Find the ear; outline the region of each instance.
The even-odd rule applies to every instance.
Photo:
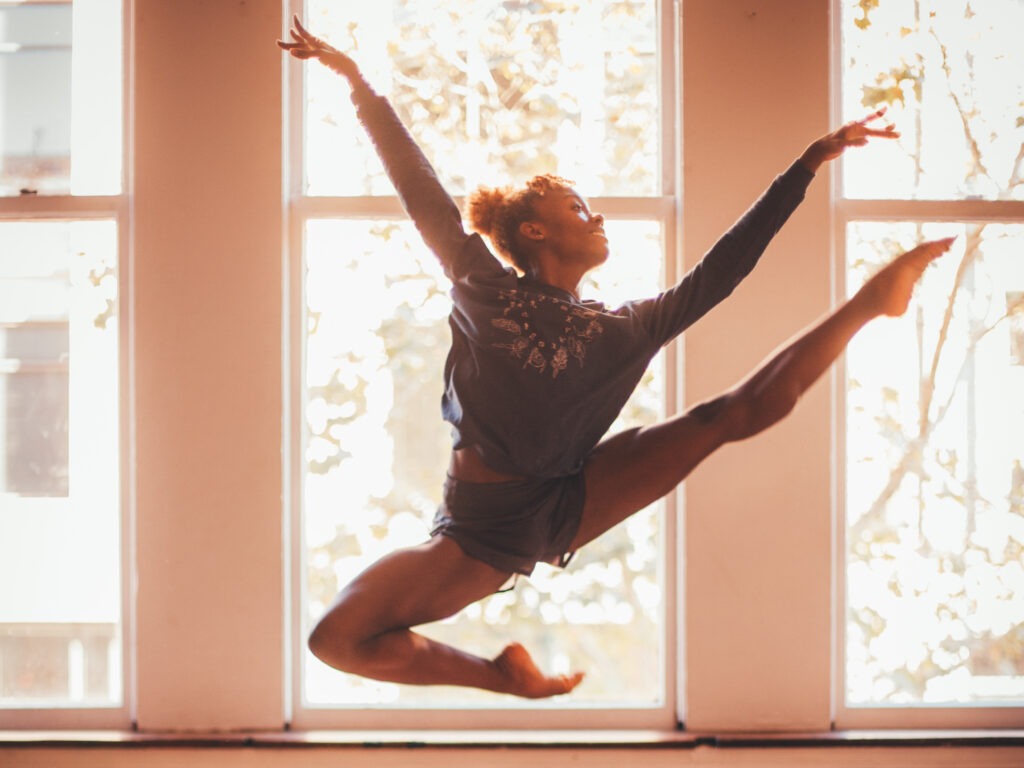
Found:
[[[537,241],[543,240],[546,234],[543,225],[535,221],[525,221],[519,224],[519,233],[523,236],[530,240]]]

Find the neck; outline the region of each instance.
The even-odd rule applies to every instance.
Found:
[[[578,299],[579,295],[579,284],[586,271],[555,259],[539,258],[534,260],[533,268],[526,274],[532,280],[559,288],[571,294]]]

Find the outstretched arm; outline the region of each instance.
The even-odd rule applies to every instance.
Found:
[[[840,157],[847,148],[866,145],[872,138],[895,138],[899,136],[892,124],[882,128],[873,128],[869,125],[883,116],[884,108],[860,120],[850,122],[812,142],[803,153],[762,195],[711,248],[702,259],[678,284],[661,295],[644,310],[650,313],[649,326],[653,339],[663,344],[688,327],[729,295],[754,268],[772,239],[803,199],[807,187],[821,164]]]
[[[463,227],[459,209],[440,183],[432,166],[403,125],[386,99],[376,94],[363,76],[353,59],[306,30],[298,18],[294,16],[290,42],[278,40],[277,45],[299,60],[315,59],[347,80],[352,89],[352,97],[361,122],[369,134],[385,169],[403,205],[425,242],[451,274],[468,237]]]

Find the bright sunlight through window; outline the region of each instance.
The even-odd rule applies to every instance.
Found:
[[[901,319],[881,321],[851,343],[847,360],[845,447],[846,564],[845,699],[850,706],[1021,704],[1024,698],[1024,369],[1021,365],[1021,320],[1024,316],[1024,225],[1000,221],[989,201],[1024,200],[1024,59],[1018,33],[1024,26],[1024,4],[1011,0],[932,2],[928,0],[843,2],[843,110],[848,119],[885,105],[903,138],[877,150],[880,164],[844,164],[845,196],[871,202],[870,217],[846,222],[846,288],[851,294],[872,270],[920,240],[957,235],[952,253],[926,273],[911,310]],[[906,201],[944,201],[926,212]]]
[[[305,182],[308,196],[335,196],[336,218],[311,217],[304,222],[304,338],[302,526],[305,587],[302,638],[342,586],[382,554],[425,540],[439,502],[452,440],[440,414],[443,363],[450,342],[448,286],[435,259],[406,221],[355,213],[355,202],[393,193],[352,110],[346,85],[320,66],[305,73]],[[601,195],[660,195],[656,5],[648,0],[515,5],[499,2],[388,2],[358,4],[309,3],[308,26],[355,55],[369,80],[392,100],[400,117],[431,158],[450,194],[460,195],[481,183],[520,182],[545,171],[569,177],[599,212]],[[657,706],[666,696],[662,523],[659,503],[580,552],[567,573],[541,566],[511,594],[498,594],[424,631],[427,635],[491,657],[512,639],[525,643],[543,667],[557,673],[583,666],[594,672],[569,698],[543,706]],[[468,689],[402,687],[341,674],[304,653],[302,674],[304,702],[313,707],[537,707]],[[613,254],[583,293],[611,304],[657,293],[662,282],[666,229],[655,208],[650,213],[607,222]],[[615,427],[654,422],[664,414],[661,363],[656,362]]]

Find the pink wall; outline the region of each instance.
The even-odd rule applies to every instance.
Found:
[[[686,521],[687,726],[696,730],[749,728],[822,729],[829,728],[831,529],[828,379],[818,383],[786,421],[749,442],[724,449],[707,461],[685,484]],[[683,4],[683,136],[684,251],[687,265],[693,265],[716,238],[812,140],[829,129],[828,51],[828,5],[821,0],[744,3],[688,0]],[[691,404],[711,396],[741,379],[777,346],[828,309],[830,264],[828,215],[829,179],[826,170],[813,182],[808,197],[772,245],[755,273],[723,304],[686,334],[686,401]],[[779,614],[778,594],[791,596],[791,610]]]
[[[281,58],[272,41],[281,33],[282,13],[279,2],[138,1],[135,5],[135,161],[134,209],[135,370],[137,385],[137,481],[138,589],[138,722],[143,728],[278,727],[282,724],[282,639],[281,448],[281,311],[282,295]],[[262,84],[258,96],[245,86],[255,78]]]

